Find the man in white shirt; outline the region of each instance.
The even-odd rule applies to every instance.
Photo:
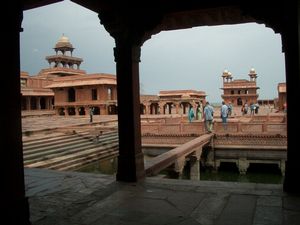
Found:
[[[221,112],[220,111],[222,122],[222,123],[224,130],[227,130],[227,126],[228,110],[228,106],[224,103],[226,102],[222,101]]]

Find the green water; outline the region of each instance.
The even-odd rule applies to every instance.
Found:
[[[218,172],[202,168],[201,167],[200,180],[221,181],[243,182],[258,183],[281,184],[283,180],[283,178],[277,165],[252,165],[249,167],[246,175],[240,175],[235,164],[227,164],[221,165]],[[116,173],[117,169],[117,158],[92,163],[76,171],[91,173],[96,173],[107,174],[112,175]],[[162,171],[159,175],[164,175],[166,178],[177,179],[176,175],[171,174],[167,171]],[[182,179],[189,179],[189,166],[188,163],[184,169]]]
[[[201,180],[222,181],[244,182],[257,183],[282,184],[282,178],[283,178],[280,174],[266,173],[247,172],[247,174],[245,175],[241,175],[238,173],[236,173],[228,171],[218,171],[217,173],[215,172],[201,172],[200,178]]]
[[[77,170],[79,172],[96,173],[106,174],[111,175],[115,174],[117,170],[117,158],[112,158],[114,159],[109,159],[101,161],[98,161],[85,166]]]

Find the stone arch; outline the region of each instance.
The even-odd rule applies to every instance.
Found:
[[[69,107],[67,108],[68,114],[69,115],[71,116],[76,115],[75,107]]]
[[[151,103],[150,106],[150,114],[159,114],[159,109],[158,111],[159,107],[159,104],[157,103]]]
[[[241,98],[239,98],[241,97],[237,98],[237,104],[238,106],[242,106],[243,104],[243,102]]]
[[[79,115],[86,115],[85,108],[86,107],[79,107],[78,110]]]
[[[115,105],[109,105],[108,108],[108,114],[110,115],[114,115],[118,113],[118,107]]]
[[[57,112],[58,110],[58,115],[64,116],[65,114],[65,110],[62,106],[61,108],[58,108]]]
[[[37,109],[37,98],[35,97],[31,97],[30,105],[30,109],[33,110]]]
[[[101,114],[100,107],[96,106],[95,105],[93,114],[96,115],[100,115]]]

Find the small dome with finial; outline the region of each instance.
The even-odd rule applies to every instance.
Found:
[[[254,68],[251,68],[250,70],[250,74],[256,74],[256,72]]]
[[[228,75],[228,71],[229,70],[225,69],[222,74],[222,77],[227,77]]]
[[[72,44],[70,42],[68,37],[64,36],[64,33],[62,36],[58,41],[55,46],[55,48],[73,48]]]

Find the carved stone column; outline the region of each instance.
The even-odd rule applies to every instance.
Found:
[[[5,57],[2,58],[1,63],[2,73],[10,75],[2,77],[2,84],[5,84],[5,88],[0,88],[1,96],[3,96],[2,101],[3,110],[1,110],[0,124],[2,132],[0,139],[1,157],[1,212],[1,218],[2,224],[17,225],[30,225],[28,200],[25,194],[24,173],[22,143],[21,107],[20,70],[20,33],[22,30],[21,25],[23,16],[22,11],[22,1],[7,1],[3,6],[3,10],[8,11],[5,20],[2,20],[3,30],[5,30],[5,34],[2,38],[3,43],[10,43],[2,45],[2,51],[5,52]]]
[[[101,22],[105,28],[115,40],[116,47],[114,49],[115,60],[116,64],[117,80],[118,112],[119,151],[118,162],[117,180],[131,182],[139,181],[145,177],[143,154],[141,148],[141,134],[140,115],[139,76],[139,67],[141,47],[144,41],[151,37],[151,32],[161,21],[163,17],[159,12],[153,13],[153,8],[145,7],[131,7],[131,4],[125,3],[117,6],[101,10],[98,15]]]
[[[284,2],[288,5],[284,6],[289,10],[281,33],[282,35],[283,49],[285,53],[285,58],[287,97],[287,123],[288,145],[287,157],[285,173],[284,184],[283,186],[285,191],[289,192],[300,193],[300,182],[295,178],[299,176],[300,166],[300,153],[296,147],[293,146],[299,146],[299,134],[295,133],[294,131],[299,129],[300,124],[299,119],[298,101],[300,98],[300,93],[299,89],[300,83],[300,34],[299,36],[300,28],[300,20],[299,16],[300,12],[300,1],[291,1],[290,3]]]
[[[183,171],[186,161],[185,157],[182,157],[178,159],[175,162],[174,169],[175,171],[178,175],[179,179],[183,178],[182,177]]]
[[[239,173],[243,175],[246,174],[247,170],[249,166],[249,161],[245,158],[239,158],[236,164],[237,164],[239,171]]]
[[[279,164],[278,163],[279,168],[281,171],[282,176],[285,176],[285,170],[286,164],[285,160],[281,160]]]
[[[158,114],[165,114],[165,107],[164,109],[165,103],[164,102],[160,102],[158,105]]]
[[[36,100],[37,109],[40,110],[41,108],[41,103],[40,105],[41,98],[39,97],[37,97]]]
[[[175,105],[176,113],[177,114],[179,114],[179,107],[180,109],[179,103],[175,103],[177,104],[173,104]]]
[[[195,150],[195,152],[190,157],[190,179],[193,180],[200,180],[200,161],[202,153],[203,146],[202,148],[202,146]]]
[[[200,164],[199,159],[195,156],[191,156],[190,159],[190,180],[200,180]]]
[[[143,179],[145,177],[144,164],[144,159],[141,147],[141,136],[140,113],[139,79],[139,69],[140,53],[141,49],[139,45],[134,44],[129,40],[120,39],[116,39],[116,47],[114,48],[114,52],[117,70],[117,86],[118,102],[119,144],[118,169],[117,174],[117,180],[133,182]]]

